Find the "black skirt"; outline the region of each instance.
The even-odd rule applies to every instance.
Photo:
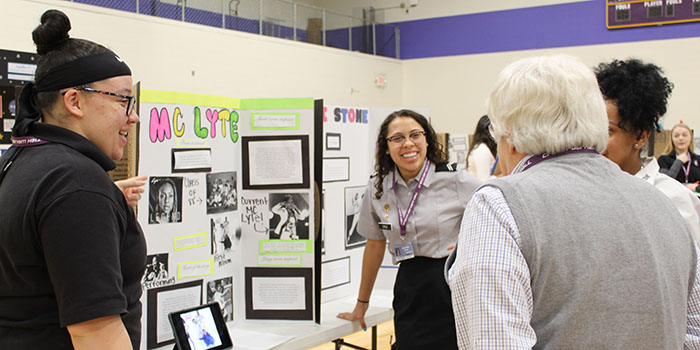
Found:
[[[393,302],[396,339],[395,349],[401,350],[450,349],[457,349],[457,343],[455,325],[451,302],[451,292],[444,279],[443,271],[446,258],[437,259],[422,257],[416,257],[411,259],[401,262],[394,286],[394,297]]]

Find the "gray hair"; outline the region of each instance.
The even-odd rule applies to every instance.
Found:
[[[608,139],[608,122],[605,104],[594,73],[576,57],[565,55],[546,56],[525,58],[510,64],[500,73],[495,87],[488,100],[488,113],[493,125],[494,133],[497,141],[503,136],[518,152],[537,155],[545,153],[553,154],[575,147],[593,148],[600,152],[606,147]]]

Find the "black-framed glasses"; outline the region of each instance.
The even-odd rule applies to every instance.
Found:
[[[134,96],[120,94],[101,90],[91,88],[87,87],[75,87],[74,89],[76,90],[90,92],[98,93],[117,97],[122,98],[127,100],[126,111],[126,116],[130,116],[134,109],[136,100]],[[64,91],[61,95],[65,95]]]
[[[406,142],[406,137],[403,135],[395,135],[390,137],[386,138],[387,141],[393,144],[398,145],[402,145]],[[410,133],[408,138],[414,143],[416,143],[420,140],[421,140],[425,133],[424,131],[415,131]]]

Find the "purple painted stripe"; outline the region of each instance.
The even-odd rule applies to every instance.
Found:
[[[509,51],[574,46],[694,37],[700,36],[700,22],[650,27],[607,30],[605,22],[605,0],[589,1],[485,13],[427,19],[395,23],[400,27],[400,58],[408,59]]]

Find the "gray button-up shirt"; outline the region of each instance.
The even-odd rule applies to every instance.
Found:
[[[417,186],[419,176],[411,179],[407,185],[396,169],[395,176],[391,173],[387,174],[383,181],[383,194],[380,200],[375,198],[374,177],[369,181],[360,213],[358,232],[366,238],[378,240],[387,239],[394,263],[398,263],[393,249],[410,241],[413,245],[414,255],[433,258],[441,258],[448,255],[447,247],[456,243],[463,212],[473,192],[483,183],[469,174],[465,169],[456,170],[435,171],[436,165],[431,162],[429,171],[420,194],[416,201],[413,212],[407,221],[405,242],[401,239],[398,215],[393,187],[395,177],[396,191],[402,212],[405,214],[414,191]]]

